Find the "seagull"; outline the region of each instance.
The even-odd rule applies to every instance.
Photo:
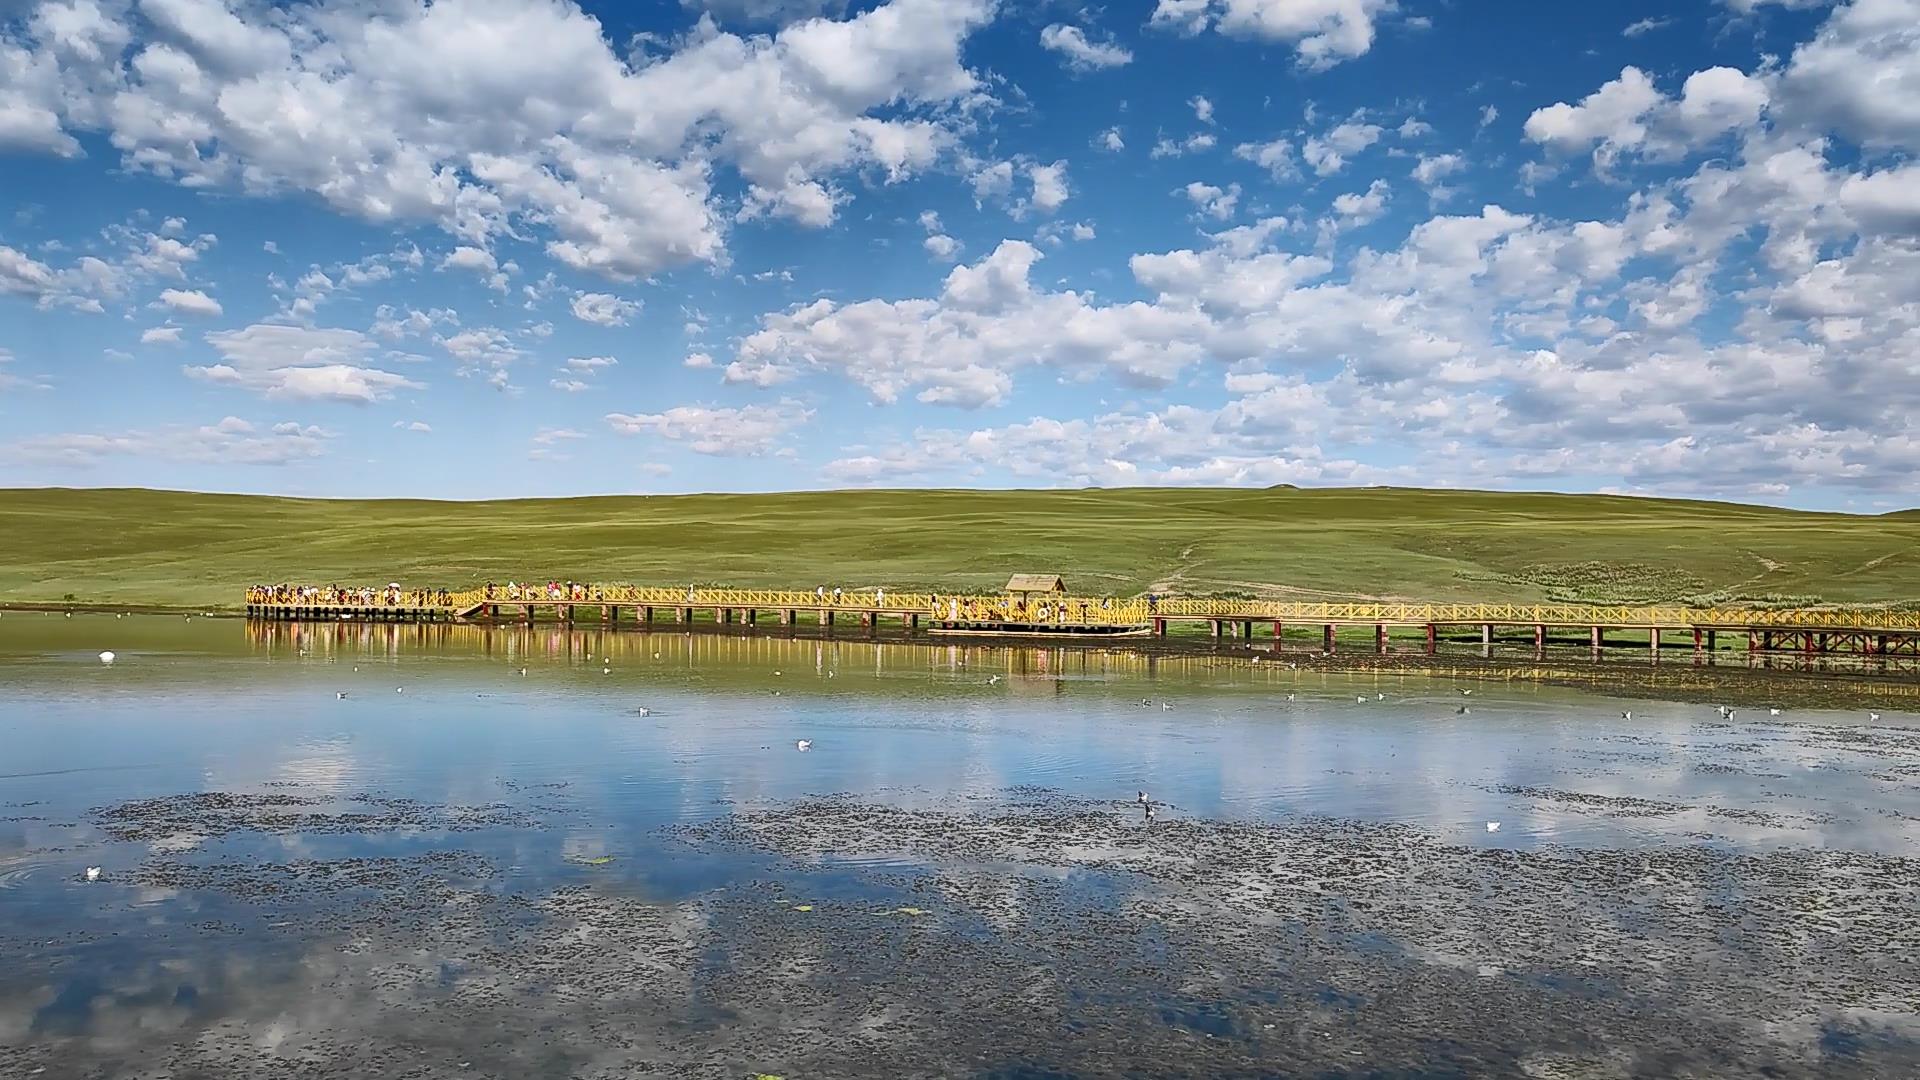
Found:
[[[987,684],[992,685],[997,684],[1002,678],[998,675],[991,675]]]
[[[650,716],[651,712],[650,708],[643,706],[637,708],[636,713],[641,716]]]
[[[1369,700],[1363,696],[1356,696],[1356,703],[1364,704]]]
[[[1161,706],[1163,710],[1170,710],[1174,707],[1170,703],[1166,702],[1162,702]]]
[[[1250,662],[1256,664],[1261,662],[1261,657],[1257,656],[1252,657]]]
[[[1148,795],[1142,789],[1137,796],[1137,802],[1144,805],[1149,803]]]
[[[661,658],[661,654],[657,651],[653,653],[653,658],[657,660]]]
[[[396,693],[400,694],[404,693],[404,687],[396,687]]]
[[[353,666],[352,670],[356,672],[358,671],[358,668],[356,664],[355,666]]]
[[[336,700],[345,700],[348,696],[347,692],[343,691],[336,691]]]
[[[1473,694],[1474,690],[1470,688],[1460,688],[1459,693],[1463,696],[1470,696]]]
[[[102,868],[97,866],[92,866],[85,869],[85,879],[90,882],[97,881],[102,873]]]
[[[99,652],[99,660],[105,664],[112,664],[115,660],[116,654],[111,650]]]
[[[603,667],[603,675],[610,675],[611,671],[610,667]]]
[[[1774,716],[1781,715],[1782,710],[1778,707],[1769,707],[1769,715]]]
[[[1486,831],[1489,833],[1495,833],[1500,829],[1501,823],[1497,821],[1488,821],[1486,824]]]
[[[527,673],[527,668],[523,667],[519,669],[518,675],[525,676]]]
[[[1296,696],[1294,693],[1288,693],[1286,696],[1286,700],[1290,702],[1294,701]]]
[[[1869,720],[1876,722],[1881,719],[1881,713],[1869,711]]]
[[[774,670],[771,674],[775,677],[780,677],[782,673],[780,670]]]
[[[1377,700],[1384,700],[1384,693],[1376,693],[1375,698]]]
[[[1631,711],[1623,711],[1620,718],[1630,720],[1634,717]]]
[[[1146,821],[1152,821],[1155,815],[1155,807],[1150,803],[1144,804],[1144,816]]]
[[[796,740],[796,750],[800,752],[806,752],[811,749],[812,743],[809,739]]]
[[[1470,715],[1470,708],[1464,705],[1461,706],[1456,709],[1456,715]]]

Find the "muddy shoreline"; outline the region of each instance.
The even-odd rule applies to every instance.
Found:
[[[1046,1078],[1344,1076],[1892,1076],[1920,1069],[1920,860],[1806,846],[1741,852],[1705,843],[1631,850],[1489,848],[1393,823],[1305,817],[1262,823],[1191,818],[1173,806],[1149,824],[1137,807],[1025,788],[909,809],[839,796],[740,806],[712,820],[658,830],[671,858],[742,858],[758,870],[686,895],[658,895],[635,866],[574,860],[539,874],[466,842],[469,828],[559,837],[582,827],[562,790],[447,807],[365,793],[325,797],[295,788],[264,793],[198,793],[97,807],[92,825],[150,848],[138,866],[104,883],[143,901],[148,930],[112,944],[115,979],[95,986],[81,1025],[46,998],[75,957],[107,944],[87,935],[31,941],[0,927],[0,1073],[10,1076],[637,1077]],[[232,852],[215,840],[299,839],[310,833],[430,841],[425,852],[330,859],[293,846]],[[1595,814],[1663,812],[1628,800],[1585,804]]]

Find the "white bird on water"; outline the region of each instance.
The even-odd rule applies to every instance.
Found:
[[[1148,804],[1150,800],[1147,794],[1143,790],[1138,793],[1136,801],[1141,804]]]
[[[404,687],[396,687],[396,694],[404,694]]]
[[[1376,693],[1375,698],[1377,700],[1384,700],[1384,693]]]
[[[336,691],[336,700],[345,700],[348,696],[347,692],[343,691]]]
[[[102,873],[102,868],[97,866],[93,866],[85,868],[85,879],[90,882],[97,881]]]
[[[1773,716],[1777,716],[1781,715],[1782,710],[1778,707],[1769,707],[1769,715]]]
[[[651,712],[650,708],[643,706],[639,706],[636,711],[636,714],[640,716],[650,716]]]
[[[806,752],[810,750],[812,746],[812,741],[808,739],[801,739],[796,741],[796,750],[802,752]]]
[[[115,661],[116,655],[112,650],[99,652],[99,660],[105,664],[111,664]]]
[[[1356,703],[1365,704],[1369,700],[1363,696],[1356,696]]]
[[[1297,696],[1293,693],[1288,693],[1286,696],[1286,700],[1290,702],[1294,702]]]
[[[988,685],[994,685],[1001,681],[1001,677],[998,675],[991,675],[988,681]]]
[[[1624,711],[1620,714],[1622,719],[1630,720],[1634,717],[1631,711]]]
[[[1501,823],[1497,821],[1488,821],[1486,824],[1486,831],[1489,833],[1494,833],[1499,831]]]
[[[1460,688],[1459,693],[1463,696],[1471,696],[1474,692],[1474,690],[1470,688]]]
[[[1869,721],[1877,722],[1881,719],[1881,715],[1877,712],[1873,712],[1869,711]]]

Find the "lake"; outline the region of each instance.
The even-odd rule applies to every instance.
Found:
[[[1584,686],[1515,677],[1511,666],[1334,671],[1314,657],[1195,653],[549,628],[252,624],[230,619],[5,612],[0,618],[0,1076],[863,1077],[1913,1075],[1920,1056],[1920,720],[1905,676],[1842,691],[1795,676],[1740,674],[1716,689],[1691,667]]]

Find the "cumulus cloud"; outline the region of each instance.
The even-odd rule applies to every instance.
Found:
[[[305,192],[342,212],[377,222],[431,222],[475,248],[511,231],[543,236],[548,254],[574,268],[620,279],[648,276],[671,266],[724,259],[724,226],[711,189],[717,167],[736,172],[751,192],[749,206],[811,225],[831,216],[833,174],[872,169],[890,181],[928,167],[953,140],[949,108],[981,94],[981,81],[960,62],[961,43],[992,14],[990,0],[895,0],[840,21],[810,18],[752,37],[708,27],[646,63],[629,64],[595,19],[572,4],[402,0],[370,10],[353,0],[233,9],[212,0],[154,0],[138,7],[75,5],[81,18],[15,20],[0,35],[0,69],[8,73],[0,146],[72,155],[80,132],[104,134],[129,168],[198,187],[228,187],[252,193]]]
[[[1043,47],[1061,54],[1064,63],[1072,70],[1083,72],[1126,65],[1134,58],[1129,50],[1113,42],[1097,42],[1090,40],[1084,31],[1077,26],[1055,23],[1041,30],[1040,40]]]
[[[1226,220],[1234,214],[1241,191],[1238,184],[1230,184],[1226,189],[1196,181],[1188,184],[1179,192],[1195,207],[1196,211],[1217,220]]]
[[[761,456],[779,451],[787,435],[808,422],[814,412],[788,400],[773,406],[720,407],[696,405],[677,406],[659,413],[645,414],[610,413],[605,419],[615,431],[625,435],[644,435],[684,444],[697,453],[720,456]]]
[[[319,400],[362,405],[386,399],[396,390],[422,385],[401,375],[368,366],[374,343],[365,335],[350,329],[320,329],[298,326],[258,323],[241,329],[207,333],[206,340],[221,355],[222,364],[185,367],[187,375],[212,383],[237,387],[274,399]]]
[[[1522,129],[1530,140],[1565,154],[1593,150],[1596,167],[1606,171],[1624,154],[1636,151],[1669,156],[1710,139],[1756,124],[1771,98],[1765,81],[1732,68],[1718,67],[1695,72],[1686,79],[1678,99],[1663,94],[1644,72],[1631,66],[1576,104],[1558,103],[1534,111]]]
[[[604,327],[624,326],[642,308],[640,303],[609,294],[590,292],[577,293],[569,305],[573,316],[581,321]]]
[[[1366,122],[1349,121],[1336,126],[1324,133],[1306,138],[1301,150],[1302,159],[1320,176],[1328,176],[1339,172],[1346,166],[1348,159],[1378,142],[1386,130],[1380,126]]]
[[[1031,204],[1043,213],[1053,213],[1070,197],[1065,161],[1057,161],[1047,165],[1036,164],[1029,167],[1028,172],[1032,188]]]
[[[218,302],[202,291],[196,290],[166,289],[158,297],[157,305],[180,314],[208,317],[216,317],[222,314],[222,307]]]
[[[1398,10],[1397,0],[1159,0],[1151,18],[1152,24],[1192,34],[1212,28],[1220,33],[1288,43],[1294,47],[1299,66],[1319,71],[1368,52],[1375,39],[1378,20]]]
[[[154,327],[144,330],[139,339],[141,344],[181,344],[182,327],[167,325]]]

